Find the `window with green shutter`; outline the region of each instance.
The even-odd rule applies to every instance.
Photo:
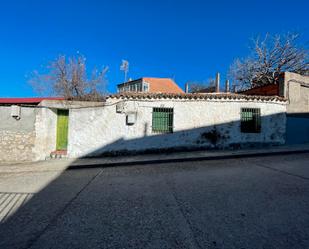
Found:
[[[157,133],[172,133],[173,131],[173,108],[153,108],[152,119],[152,132]]]
[[[241,111],[241,132],[246,133],[260,133],[261,131],[261,120],[260,109],[258,108],[242,108]]]

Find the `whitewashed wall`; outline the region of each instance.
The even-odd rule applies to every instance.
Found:
[[[57,109],[44,107],[43,108],[37,107],[37,115],[35,125],[36,136],[35,139],[35,146],[33,150],[35,155],[35,160],[44,160],[50,156],[50,153],[56,149],[56,141],[57,119]]]
[[[43,100],[36,109],[37,111],[36,119],[35,124],[35,134],[36,132],[35,141],[35,145],[33,151],[35,156],[35,160],[44,160],[50,156],[51,152],[56,151],[57,123],[57,109],[64,109],[81,108],[87,106],[93,106],[102,105],[102,103],[92,102],[75,101],[53,100]],[[70,123],[70,117],[69,120]]]
[[[116,113],[116,102],[124,101],[116,98],[107,100],[107,106],[103,107],[98,107],[70,109],[69,124],[69,140],[68,153],[69,157],[76,157],[98,155],[105,152],[134,151],[141,151],[151,149],[182,148],[205,147],[205,148],[250,145],[250,143],[260,143],[283,144],[285,140],[286,107],[285,103],[277,101],[245,100],[198,100],[170,99],[125,100],[125,112],[137,111],[137,119],[135,125],[126,125],[126,114]],[[157,135],[152,133],[152,107],[170,107],[174,108],[174,133]],[[262,128],[261,133],[256,134],[240,133],[240,110],[242,107],[249,108],[261,108]],[[215,127],[221,137],[216,144],[211,143],[204,135]]]

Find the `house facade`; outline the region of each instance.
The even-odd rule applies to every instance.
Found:
[[[106,102],[85,102],[54,100],[43,100],[37,107],[21,106],[20,120],[16,120],[12,115],[12,106],[0,106],[0,113],[7,115],[7,120],[0,123],[1,148],[7,145],[11,135],[15,134],[14,142],[10,141],[10,156],[7,150],[0,149],[0,161],[29,161],[44,160],[50,157],[51,153],[59,152],[64,153],[70,158],[146,152],[158,152],[172,150],[205,149],[227,148],[236,149],[244,147],[285,144],[286,101],[282,98],[276,97],[247,96],[234,94],[156,94],[126,93],[113,95],[107,98]],[[11,125],[15,122],[15,126]]]
[[[254,145],[277,144],[285,144],[285,116],[286,104],[283,99],[274,97],[250,97],[228,94],[119,94],[111,96],[103,108],[95,108],[70,110],[70,124],[68,153],[70,157],[95,156],[104,154],[162,150],[191,149],[235,148],[246,147]]]
[[[56,151],[66,151],[68,142],[69,112],[69,108],[80,108],[86,106],[98,105],[98,103],[73,101],[66,101],[61,98],[2,98],[0,101],[0,115],[1,119],[0,126],[0,162],[33,161],[44,160]]]

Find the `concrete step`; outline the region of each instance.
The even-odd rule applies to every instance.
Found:
[[[68,158],[67,151],[68,150],[57,150],[50,153],[50,159],[61,159]]]

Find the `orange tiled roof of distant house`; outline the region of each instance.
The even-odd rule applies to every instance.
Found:
[[[130,85],[135,83],[138,82],[145,82],[149,84],[148,93],[184,93],[184,92],[172,79],[168,78],[156,78],[148,77],[145,77],[130,81],[120,84],[118,84],[118,88],[126,85]]]
[[[146,78],[142,78],[145,82],[149,83],[149,92],[152,93],[184,93],[184,92],[172,79],[168,78],[152,78],[144,77]]]

